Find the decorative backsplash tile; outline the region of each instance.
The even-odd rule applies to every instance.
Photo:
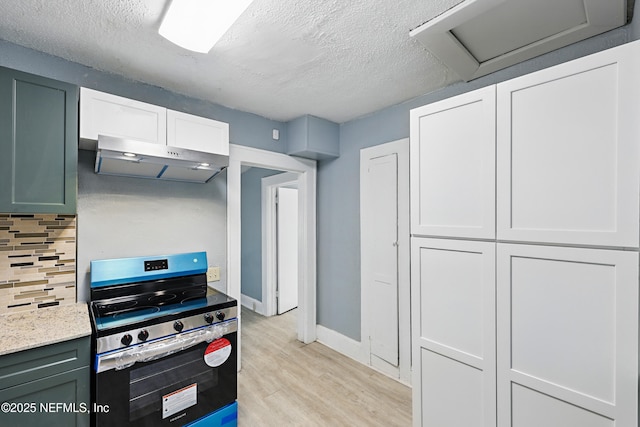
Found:
[[[0,214],[0,314],[48,307],[58,305],[72,304],[76,302],[76,217],[72,215],[40,214]]]

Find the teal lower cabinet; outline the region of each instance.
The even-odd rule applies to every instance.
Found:
[[[89,336],[64,342],[10,354],[0,357],[0,426],[42,427],[65,426],[89,426],[90,396],[90,343]]]

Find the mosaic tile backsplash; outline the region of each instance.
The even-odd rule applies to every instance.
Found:
[[[75,282],[76,260],[76,217],[72,215],[40,214],[0,214],[0,314],[71,304],[76,303],[76,286]]]

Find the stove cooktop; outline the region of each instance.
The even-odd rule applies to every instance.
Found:
[[[96,331],[101,334],[107,332],[111,333],[123,328],[130,328],[170,321],[182,317],[205,312],[219,310],[237,305],[236,300],[209,287],[198,297],[189,297],[177,302],[171,302],[177,299],[176,295],[171,296],[167,294],[153,295],[148,298],[156,299],[147,303],[137,300],[132,300],[125,298],[118,298],[111,300],[100,300],[91,302],[91,309]]]

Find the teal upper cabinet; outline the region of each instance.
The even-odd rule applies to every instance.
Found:
[[[72,214],[76,213],[77,183],[78,99],[78,88],[73,85],[0,67],[0,162],[0,212],[21,213],[49,213]]]

